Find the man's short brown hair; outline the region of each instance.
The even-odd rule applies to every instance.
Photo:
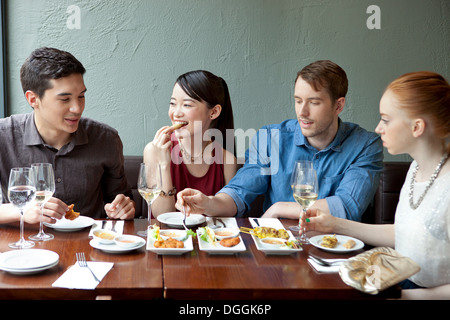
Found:
[[[319,91],[320,89],[325,88],[329,94],[333,102],[334,102],[341,97],[345,97],[348,89],[348,80],[345,71],[339,66],[333,62],[328,60],[319,60],[308,65],[298,72],[296,80],[300,77],[312,87],[315,91]]]

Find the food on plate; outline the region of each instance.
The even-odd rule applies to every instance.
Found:
[[[198,229],[198,231],[200,239],[208,243],[213,243],[216,241],[215,234],[215,233],[211,228],[207,227],[202,227]]]
[[[220,231],[215,231],[215,235],[217,236],[224,237],[228,237],[233,235],[234,233],[230,230],[218,230]]]
[[[279,238],[287,240],[290,236],[289,235],[285,229],[277,229],[270,227],[257,227],[253,229],[252,229],[241,227],[240,230],[242,232],[249,233],[261,239],[266,238]]]
[[[299,240],[289,240],[285,242],[285,244],[288,248],[295,249],[299,249],[301,245],[298,241]]]
[[[227,238],[220,240],[219,244],[220,243],[223,247],[233,247],[239,244],[240,242],[240,237],[236,237],[232,238]]]
[[[284,245],[285,242],[278,238],[265,238],[261,240],[263,243],[275,245]]]
[[[108,232],[102,231],[95,234],[95,235],[100,238],[106,240],[113,240],[115,237],[115,235]]]
[[[154,243],[154,247],[157,248],[184,248],[184,242],[170,238],[169,238],[165,240],[156,240]]]
[[[332,248],[336,247],[338,241],[336,237],[336,235],[330,236],[329,237],[328,235],[323,237],[320,245],[327,248]]]
[[[356,244],[356,242],[354,240],[350,239],[348,241],[343,244],[343,247],[347,249],[349,249],[353,248]]]
[[[72,204],[69,206],[69,210],[66,212],[65,217],[65,218],[69,220],[73,220],[79,217],[80,215],[80,213],[73,210],[74,206],[74,204]]]

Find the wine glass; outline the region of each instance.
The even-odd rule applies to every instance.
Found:
[[[36,195],[36,191],[33,172],[31,168],[11,168],[8,187],[8,197],[10,202],[16,207],[17,207],[20,213],[20,239],[18,242],[9,244],[9,247],[19,249],[29,248],[34,246],[34,242],[25,240],[23,235],[24,223],[24,219],[23,217],[25,208],[33,202]]]
[[[53,168],[51,164],[47,163],[36,163],[31,165],[35,178],[35,182],[36,194],[35,201],[39,206],[41,211],[40,220],[40,227],[38,233],[29,237],[29,239],[37,241],[44,241],[53,239],[55,237],[51,234],[45,233],[43,230],[43,212],[45,203],[52,197],[55,190],[55,184]]]
[[[139,231],[138,234],[143,237],[146,237],[148,228],[150,226],[151,216],[151,205],[155,199],[159,196],[161,192],[162,182],[162,178],[160,166],[161,165],[153,163],[149,164],[141,163],[140,168],[137,185],[139,193],[147,203],[148,207],[148,225],[146,231]]]
[[[310,163],[297,162],[293,174],[293,195],[295,200],[301,205],[303,210],[302,214],[306,214],[307,209],[317,200],[318,194],[318,185],[317,176],[316,172],[313,167]],[[298,240],[303,243],[309,243],[309,239],[306,235],[306,229],[304,226],[302,234]],[[300,224],[301,217],[299,221]]]
[[[307,167],[313,169],[313,163],[312,161],[302,160],[297,160],[294,165],[294,167],[291,176],[290,183],[293,193],[294,191],[294,187],[296,184],[296,180],[299,174],[299,172],[303,170],[303,168]],[[292,231],[297,232],[301,231],[300,230],[299,224],[294,226],[290,226],[289,229]]]

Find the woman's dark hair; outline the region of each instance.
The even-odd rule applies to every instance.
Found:
[[[20,78],[23,90],[24,93],[29,90],[33,91],[38,97],[42,98],[46,90],[51,88],[50,79],[57,79],[69,76],[73,74],[84,74],[86,71],[82,64],[71,54],[67,52],[53,48],[44,47],[34,50],[21,67],[20,74]]]
[[[206,103],[208,108],[210,109],[219,104],[222,108],[220,115],[212,121],[211,128],[217,128],[222,134],[224,148],[231,147],[227,143],[227,129],[231,129],[230,133],[233,133],[229,138],[234,140],[234,121],[231,101],[228,87],[224,79],[215,75],[210,72],[202,70],[197,70],[186,73],[178,77],[176,83],[193,99]],[[233,149],[228,151],[234,153],[234,143],[232,143]]]

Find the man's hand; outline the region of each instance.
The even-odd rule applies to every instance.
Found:
[[[111,203],[105,204],[105,211],[109,218],[125,220],[130,219],[134,219],[135,215],[135,205],[134,201],[122,194],[118,194],[114,200]]]

